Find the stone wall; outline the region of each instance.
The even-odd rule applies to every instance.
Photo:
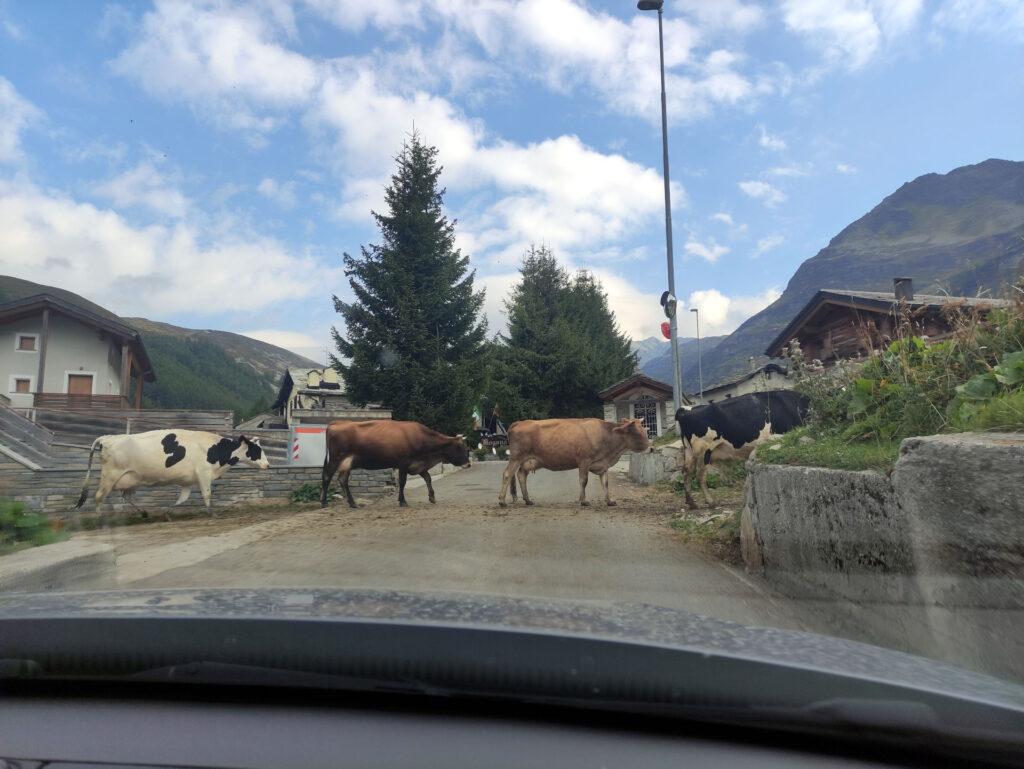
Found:
[[[633,482],[643,485],[651,485],[659,481],[669,479],[677,470],[679,449],[665,447],[646,453],[628,452],[629,464],[628,476]]]
[[[957,663],[969,667],[1024,681],[1024,502],[1024,434],[983,435],[965,434],[906,439],[892,475],[750,463],[740,532],[747,570],[763,574],[776,588],[790,597],[817,602],[854,636]]]
[[[251,468],[234,467],[212,485],[212,505],[216,507],[271,501],[287,501],[292,491],[306,483],[320,484],[321,468],[273,467],[264,471]],[[81,470],[45,470],[31,471],[26,469],[0,468],[0,496],[23,500],[30,508],[49,514],[63,514],[71,511],[81,491],[84,475]],[[394,493],[395,488],[394,474],[389,470],[376,471],[354,470],[350,478],[350,487],[355,497],[372,498]],[[137,490],[133,502],[141,510],[165,509],[173,505],[179,493],[178,486],[144,488]],[[92,511],[92,497],[96,489],[98,474],[95,467],[89,485],[89,498],[83,510]],[[197,507],[203,504],[201,495],[196,487],[190,498],[182,507]],[[119,493],[115,492],[108,497],[116,510],[129,509],[122,501]],[[333,491],[338,488],[335,480]]]

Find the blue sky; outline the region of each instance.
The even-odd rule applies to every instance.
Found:
[[[335,316],[329,295],[350,295],[339,257],[376,238],[369,212],[380,205],[392,158],[413,126],[441,151],[449,212],[459,220],[459,239],[487,290],[491,331],[503,324],[501,306],[526,245],[546,243],[568,267],[591,269],[603,281],[624,330],[637,338],[657,333],[665,276],[656,20],[626,0],[265,0],[245,3],[184,1],[151,3],[0,2],[0,272],[76,290],[116,311],[189,326],[240,331],[321,359]],[[705,333],[726,333],[777,296],[799,264],[904,181],[993,157],[1024,160],[1024,5],[1016,0],[797,0],[760,4],[732,0],[666,0],[666,47],[678,292],[688,305],[702,308]]]

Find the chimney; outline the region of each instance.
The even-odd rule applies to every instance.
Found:
[[[893,280],[895,299],[898,301],[905,301],[909,302],[914,300],[913,279],[909,277],[898,277]]]

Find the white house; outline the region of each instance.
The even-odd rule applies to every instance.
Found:
[[[14,408],[49,407],[63,408],[78,406],[85,407],[140,408],[144,381],[153,382],[156,378],[139,332],[108,311],[69,292],[55,293],[42,293],[0,304],[0,385]]]

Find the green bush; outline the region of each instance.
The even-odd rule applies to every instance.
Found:
[[[291,493],[289,498],[292,503],[305,503],[319,501],[322,489],[321,484],[309,482],[303,484],[297,488]]]
[[[32,546],[46,545],[66,539],[67,533],[55,531],[46,517],[40,514],[29,512],[23,503],[0,498],[0,552]]]
[[[789,350],[799,390],[809,398],[812,434],[825,442],[809,453],[818,452],[833,439],[849,442],[874,441],[880,456],[893,453],[891,445],[906,437],[972,429],[1016,429],[1024,427],[1022,404],[1024,388],[1024,301],[1017,300],[1011,306],[991,311],[987,316],[961,307],[952,307],[946,315],[953,331],[946,340],[933,344],[904,332],[911,327],[909,315],[899,324],[904,333],[881,352],[864,361],[839,364],[827,371],[814,371],[804,360],[798,345]]]

